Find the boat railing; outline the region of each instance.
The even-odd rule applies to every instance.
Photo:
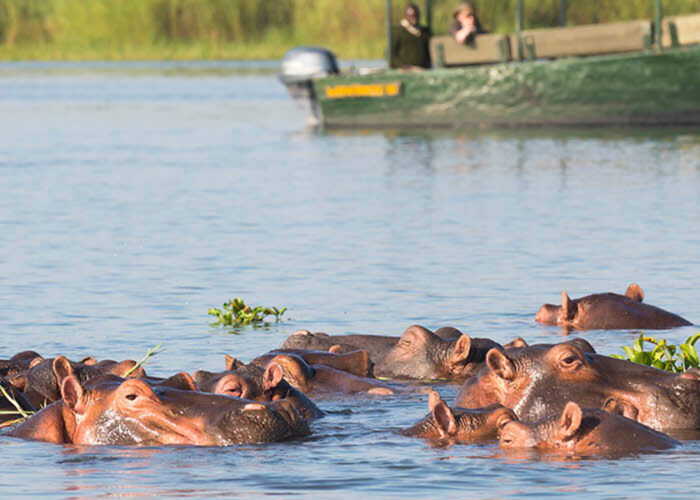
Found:
[[[662,37],[662,46],[665,48],[677,48],[690,45],[695,45],[700,44],[700,14],[695,14],[691,15],[677,16],[664,18],[663,22]]]
[[[510,61],[512,56],[509,35],[495,34],[482,34],[475,37],[474,42],[466,45],[459,43],[451,36],[432,36],[430,43],[431,59],[434,67],[443,67],[494,63]]]
[[[523,46],[523,53],[526,59],[553,58],[573,56],[586,56],[640,51],[652,49],[652,24],[650,20],[637,20],[633,21],[535,29],[523,30],[520,34]]]
[[[632,21],[525,30],[519,33],[523,50],[517,51],[518,38],[516,34],[482,34],[475,37],[474,42],[469,44],[460,44],[450,36],[433,36],[430,43],[431,56],[434,67],[448,67],[505,62],[517,60],[517,54],[522,53],[525,60],[567,57],[586,56],[643,51],[652,49],[652,23],[649,19]],[[690,20],[682,19],[678,25],[685,30],[690,26]],[[700,27],[700,15],[692,16],[695,28]],[[685,38],[676,38],[685,42],[690,39],[690,34],[684,34]],[[700,39],[700,33],[692,34]]]

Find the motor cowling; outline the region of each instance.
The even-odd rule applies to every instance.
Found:
[[[339,73],[337,61],[335,55],[330,51],[326,49],[318,47],[296,47],[287,51],[282,61],[280,79],[285,85],[302,81],[307,81],[316,78]]]
[[[314,92],[312,81],[313,79],[339,73],[336,57],[331,51],[318,47],[296,47],[287,51],[282,61],[279,78],[285,85],[290,95],[301,108],[306,112],[309,124],[315,125],[322,122],[322,111]]]

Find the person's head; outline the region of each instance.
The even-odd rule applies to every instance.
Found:
[[[458,20],[463,24],[468,23],[476,23],[476,9],[469,3],[460,3],[454,11],[453,14],[454,18]]]
[[[420,16],[420,10],[418,6],[414,3],[408,3],[404,9],[404,17],[411,25],[416,26],[418,25]]]

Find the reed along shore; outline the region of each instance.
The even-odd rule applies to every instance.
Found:
[[[150,60],[187,59],[279,59],[290,46],[316,45],[330,48],[340,59],[379,59],[385,56],[385,0],[367,0],[348,2],[336,0],[0,0],[0,60]],[[600,0],[596,1],[570,1],[567,11],[567,24],[586,24],[596,22],[610,22],[653,17],[653,2],[649,0]],[[513,32],[516,0],[475,0],[483,26],[492,32]],[[525,26],[529,28],[558,25],[560,0],[526,1]],[[433,0],[433,32],[440,35],[447,32],[456,0]],[[664,0],[664,15],[697,13],[699,7],[698,0]],[[392,20],[399,22],[405,1],[393,0]]]

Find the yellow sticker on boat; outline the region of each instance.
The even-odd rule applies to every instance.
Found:
[[[388,83],[364,84],[349,84],[325,85],[325,98],[330,99],[366,97],[392,97],[400,95],[401,89],[401,82],[392,82]]]

